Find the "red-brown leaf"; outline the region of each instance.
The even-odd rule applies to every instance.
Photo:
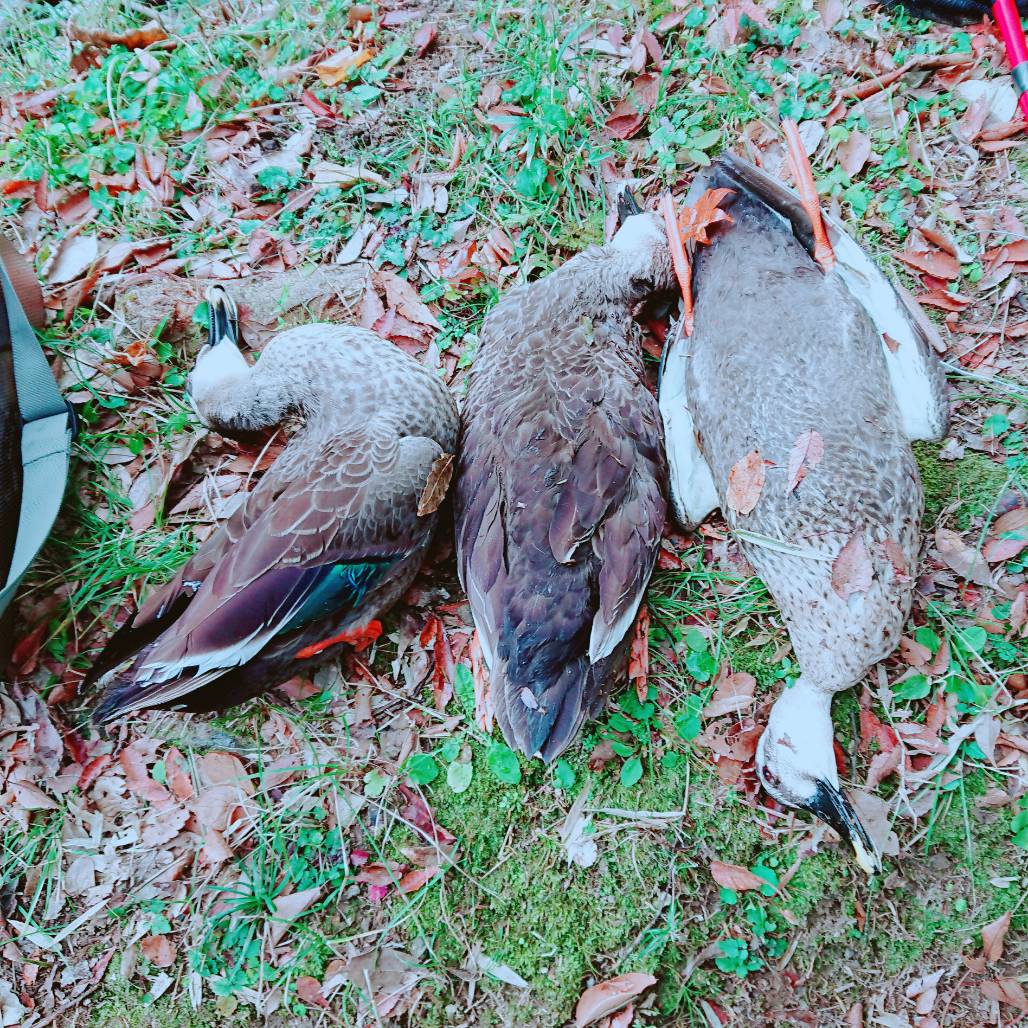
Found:
[[[824,446],[823,439],[816,430],[808,430],[797,437],[790,451],[788,462],[787,481],[787,488],[791,493],[805,477],[808,471],[813,470],[824,455]]]
[[[713,878],[720,886],[738,892],[757,890],[767,884],[766,880],[743,867],[714,860],[710,865],[710,870]]]
[[[625,1006],[646,989],[655,984],[656,980],[652,975],[641,973],[629,973],[597,984],[585,990],[578,1002],[575,1012],[575,1028],[585,1028]]]
[[[997,919],[982,929],[983,949],[983,955],[986,961],[993,962],[1000,960],[1003,954],[1004,940],[1011,923],[1011,913],[1007,912]]]
[[[647,607],[645,602],[640,608],[635,624],[631,645],[628,668],[628,679],[635,684],[636,693],[640,703],[645,703],[648,689],[647,683],[648,677],[648,645],[650,620]]]
[[[613,110],[605,122],[608,133],[614,138],[624,140],[636,134],[644,123],[649,113],[655,105],[659,94],[660,76],[652,73],[645,73],[637,76],[628,95]]]
[[[905,250],[896,254],[897,258],[911,267],[940,279],[953,280],[959,277],[960,267],[957,258],[941,251],[919,251]]]
[[[151,778],[147,771],[144,759],[138,749],[139,743],[135,742],[121,751],[119,760],[125,773],[126,784],[131,792],[139,798],[158,804],[171,802],[171,796],[168,790]]]
[[[152,935],[140,940],[140,950],[146,958],[158,967],[164,968],[173,965],[177,952],[176,947],[169,937],[164,935]]]
[[[435,25],[431,23],[426,23],[420,27],[414,35],[412,43],[416,57],[423,57],[432,46],[436,38],[437,33],[437,29]]]
[[[743,515],[750,513],[755,507],[759,499],[765,480],[765,466],[759,450],[753,450],[742,458],[730,469],[728,482],[727,503],[730,508]]]
[[[980,989],[986,997],[1015,1007],[1028,1013],[1028,1000],[1023,989],[1017,980],[1013,978],[1004,978],[980,983]]]
[[[871,585],[873,568],[863,536],[863,532],[857,530],[842,548],[832,565],[831,582],[833,590],[844,599],[856,594],[867,592]]]

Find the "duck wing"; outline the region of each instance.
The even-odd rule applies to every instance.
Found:
[[[940,440],[948,431],[949,413],[944,369],[935,354],[946,351],[938,332],[910,295],[899,284],[890,279],[836,219],[822,215],[837,261],[834,271],[854,298],[864,307],[878,329],[892,389],[903,420],[904,430],[909,439]],[[810,220],[795,193],[762,170],[732,154],[724,154],[716,163],[712,176],[716,184],[748,191],[791,224],[795,237],[813,255],[813,236]]]
[[[371,429],[363,436],[336,439],[291,474],[268,475],[256,489],[247,513],[234,520],[184,567],[174,581],[144,607],[135,627],[140,640],[160,629],[127,666],[107,673],[107,691],[94,717],[101,721],[139,707],[172,703],[254,658],[275,638],[297,632],[297,650],[303,649],[302,629],[358,610],[366,595],[389,577],[390,570],[429,541],[435,518],[417,515],[418,502],[442,448],[426,436],[397,438],[391,429]],[[98,664],[109,664],[104,653]]]
[[[577,416],[568,413],[566,392],[518,399],[532,413],[515,416],[484,398],[474,402],[465,424],[458,489],[456,526],[458,567],[492,679],[497,715],[508,741],[526,753],[553,759],[572,739],[583,719],[602,701],[606,661],[627,636],[656,559],[665,512],[665,467],[658,412],[643,384],[615,374],[584,387],[596,393],[596,404],[581,395]]]

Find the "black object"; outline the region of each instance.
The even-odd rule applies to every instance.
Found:
[[[973,23],[992,13],[992,4],[986,0],[901,0],[884,0],[888,6],[902,7],[913,17],[922,18],[957,26]],[[1017,0],[1018,11],[1023,15],[1028,14],[1028,0]]]

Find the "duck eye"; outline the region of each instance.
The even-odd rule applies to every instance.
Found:
[[[631,280],[631,285],[634,295],[641,295],[652,292],[654,287],[652,279],[645,277],[633,277]]]

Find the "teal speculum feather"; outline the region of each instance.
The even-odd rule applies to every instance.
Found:
[[[326,567],[319,580],[296,613],[283,625],[278,634],[286,634],[333,613],[342,613],[358,608],[370,589],[383,579],[394,560],[388,559],[357,563],[340,563]]]

